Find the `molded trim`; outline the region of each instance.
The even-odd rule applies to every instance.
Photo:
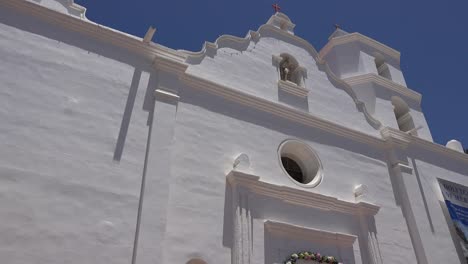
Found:
[[[300,97],[307,97],[309,92],[308,90],[294,83],[287,81],[279,80],[278,83],[278,88],[283,91],[294,95]]]
[[[301,226],[293,225],[285,223],[268,220],[264,222],[265,229],[272,234],[293,239],[299,239],[312,242],[317,242],[331,244],[336,244],[345,246],[349,246],[353,245],[357,237],[353,235],[328,231],[319,229],[308,228]]]
[[[421,103],[422,96],[421,94],[402,85],[396,83],[388,79],[373,73],[368,73],[361,75],[355,76],[343,79],[343,81],[347,82],[351,86],[368,83],[374,83],[389,89],[405,97],[415,101],[419,104]]]
[[[403,148],[407,148],[410,144],[425,149],[430,152],[434,152],[452,159],[467,163],[468,163],[468,155],[451,149],[445,146],[437,144],[415,136],[409,135],[409,134],[393,128],[389,127],[385,127],[381,132],[382,136],[385,141],[388,148],[395,147]]]
[[[188,58],[198,55],[203,56],[203,51],[195,53],[177,51],[154,43],[144,43],[142,39],[95,23],[89,20],[80,19],[24,0],[1,0],[0,6],[11,8],[75,32],[79,32],[83,34],[128,50],[151,61],[156,68],[176,73],[182,79],[196,87],[248,106],[280,116],[287,119],[334,133],[341,136],[384,148],[393,145],[387,142],[394,137],[406,138],[407,134],[400,131],[394,131],[382,139],[321,119],[295,109],[289,108],[267,100],[243,93],[239,91],[184,73],[188,66],[186,62]],[[359,101],[351,86],[333,74],[323,57],[326,52],[325,48],[321,50],[320,56],[309,42],[270,25],[262,25],[257,32],[250,31],[245,39],[232,36],[221,36],[216,42],[217,48],[222,43],[222,39],[244,43],[246,41],[258,41],[262,33],[273,32],[298,43],[307,50],[316,59],[318,64],[325,67],[325,71],[331,80],[343,86],[345,90],[354,100],[358,109],[363,112],[367,120],[382,131],[394,129],[382,127],[381,123],[370,115],[365,107],[363,102]],[[438,153],[460,161],[468,163],[468,155],[450,149],[420,138],[410,136],[410,142],[429,151]],[[387,51],[400,58],[398,52],[358,33],[334,38],[327,46],[341,42],[348,42],[356,39],[346,39],[352,37],[390,49]]]
[[[408,147],[412,140],[412,136],[406,133],[396,129],[389,127],[385,127],[380,131],[383,139],[384,139],[389,146],[389,147],[396,146],[400,148],[404,149]]]
[[[234,186],[241,186],[253,193],[270,197],[281,200],[286,203],[294,204],[298,206],[314,208],[322,210],[333,211],[353,215],[367,215],[372,216],[376,215],[380,208],[379,206],[365,202],[361,202],[355,203],[342,200],[321,194],[285,186],[281,186],[261,181],[259,176],[254,175],[243,172],[232,170],[227,176],[228,183]]]
[[[368,144],[379,146],[383,146],[384,141],[381,139],[360,131],[354,130],[333,122],[321,118],[304,111],[289,107],[279,103],[268,100],[225,86],[188,74],[181,76],[181,80],[191,87],[205,91],[238,103],[258,110],[267,112],[308,126],[317,128],[351,139]]]
[[[180,98],[179,96],[173,93],[167,91],[167,89],[156,89],[154,93],[155,98],[157,101],[161,101],[172,104],[177,104]]]
[[[5,6],[19,11],[27,15],[39,18],[45,21],[71,31],[80,33],[106,43],[119,47],[146,58],[157,67],[169,70],[178,74],[184,73],[188,65],[184,62],[186,58],[184,54],[158,44],[152,42],[148,43],[144,43],[142,38],[128,34],[100,25],[89,20],[85,20],[56,11],[34,3],[23,0],[1,0],[0,6]]]
[[[398,162],[392,165],[393,170],[394,169],[398,169],[401,172],[403,172],[407,174],[411,175],[413,171],[413,168],[408,165],[403,163],[404,162]]]
[[[331,38],[327,44],[320,50],[319,56],[321,59],[325,58],[332,49],[337,46],[354,42],[359,42],[369,46],[394,59],[400,64],[400,52],[397,51],[381,43],[359,33],[355,32],[356,33],[351,33],[342,36]]]

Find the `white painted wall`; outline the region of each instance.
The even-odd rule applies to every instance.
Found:
[[[406,82],[400,67],[399,62],[389,56],[384,55],[382,52],[363,43],[356,42],[347,43],[335,46],[328,52],[324,58],[332,66],[331,68],[336,75],[345,78],[362,75],[370,73],[378,75],[378,73],[375,62],[376,54],[383,57],[384,61],[388,66],[392,81],[400,85],[406,86]]]
[[[357,84],[352,86],[359,100],[363,102],[371,115],[381,122],[385,126],[391,127],[397,129],[399,129],[394,112],[394,107],[392,103],[392,96],[399,97],[407,103],[410,109],[410,113],[416,127],[422,126],[417,132],[419,137],[432,142],[433,141],[429,126],[422,111],[420,104],[415,100],[392,91],[387,88],[376,83],[368,82],[370,83]]]
[[[404,256],[414,258],[410,240],[401,210],[395,202],[384,153],[376,151],[363,145],[330,135],[318,130],[308,128],[283,120],[275,120],[266,114],[256,113],[213,96],[197,92],[183,90],[181,94],[183,103],[179,104],[177,117],[178,123],[175,134],[173,178],[174,182],[170,190],[167,240],[177,242],[178,247],[167,247],[165,261],[173,260],[180,263],[194,255],[206,259],[218,259],[222,262],[228,262],[230,257],[228,248],[219,243],[232,236],[226,214],[230,209],[229,200],[226,205],[226,175],[232,167],[232,163],[239,153],[246,153],[250,156],[252,173],[261,176],[262,180],[276,184],[301,189],[284,174],[280,167],[277,150],[282,141],[289,138],[298,138],[303,140],[315,149],[322,161],[325,173],[323,183],[310,191],[316,192],[354,202],[353,188],[359,184],[366,183],[371,191],[372,201],[382,206],[375,220],[379,241],[387,246],[381,247],[383,258],[403,261]],[[317,229],[332,230],[357,235],[356,219],[349,219],[340,214],[316,211],[282,204],[277,201],[266,201],[258,205],[253,205],[255,217],[254,228],[260,230],[253,251],[254,259],[252,263],[264,263],[263,256],[265,250],[271,254],[277,254],[271,249],[265,249],[262,230],[263,220],[275,220]],[[183,228],[188,224],[183,215],[190,211],[190,222],[194,229]],[[360,263],[360,258],[349,260],[349,263]],[[395,256],[395,250],[401,253]],[[201,244],[205,240],[209,244]],[[284,251],[290,250],[287,246]]]
[[[402,72],[399,66],[400,65],[391,64],[387,64],[387,66],[390,72],[391,78],[393,82],[397,83],[406,87],[407,85]]]
[[[112,47],[24,16],[3,7],[0,11],[0,185],[0,258],[2,263],[130,263],[134,238],[139,195],[146,143],[148,111],[141,109],[148,80],[148,73],[143,73],[132,89],[138,89],[121,160],[114,160],[116,145],[136,67],[130,63],[138,63],[138,59]]]
[[[186,72],[236,89],[247,93],[305,111],[326,120],[372,135],[376,136],[380,133],[370,125],[366,120],[363,113],[359,112],[353,100],[342,87],[334,87],[324,71],[319,69],[313,57],[308,51],[294,43],[281,42],[272,37],[263,37],[256,43],[251,41],[245,51],[226,47],[218,49],[217,53],[213,58],[206,56],[201,63],[190,66]],[[282,53],[287,53],[294,57],[300,65],[307,69],[307,76],[305,80],[305,88],[310,91],[306,100],[280,92],[277,84],[279,77],[278,68],[273,64],[272,55],[278,56]]]
[[[457,254],[436,181],[437,177],[466,185],[467,164],[417,146],[387,149],[367,143],[363,143],[244,106],[181,83],[177,76],[152,69],[150,62],[115,47],[5,9],[0,9],[0,121],[0,257],[6,263],[131,263],[139,208],[140,216],[136,263],[185,263],[191,259],[202,258],[208,263],[230,263],[237,203],[225,179],[239,153],[246,153],[250,160],[249,173],[260,176],[260,181],[334,197],[354,204],[354,187],[365,183],[369,191],[364,200],[380,206],[380,211],[365,224],[371,233],[363,232],[358,217],[337,212],[306,208],[253,194],[247,197],[250,216],[241,216],[242,221],[250,220],[251,255],[250,263],[261,264],[280,263],[292,251],[318,249],[324,254],[335,254],[347,263],[400,263],[416,262],[416,255],[424,255],[429,263],[457,262]],[[344,88],[334,86],[304,47],[273,34],[252,42],[241,53],[238,47],[218,48],[216,55],[189,66],[187,73],[302,111],[375,137],[381,133],[368,123]],[[285,139],[298,138],[316,151],[323,165],[324,181],[314,189],[300,187],[284,174],[278,156],[278,147]],[[335,245],[326,245],[270,235],[264,228],[265,219],[330,232],[340,232],[359,237],[351,247],[343,250]],[[310,91],[306,101],[278,93],[277,72],[271,57],[284,52],[292,54],[307,71],[306,88]],[[374,116],[385,126],[396,127],[388,91],[372,86],[363,86],[356,92]],[[360,51],[356,54],[359,63],[351,66],[363,71],[371,70],[369,53]],[[421,109],[409,102],[415,123],[426,125]],[[154,89],[169,89],[178,96],[157,97],[154,108]],[[369,238],[378,257],[371,262],[364,243]],[[143,203],[139,205],[143,171],[145,175]],[[430,131],[422,129],[420,138],[430,140]],[[405,161],[410,168],[402,172],[392,168],[403,167]]]

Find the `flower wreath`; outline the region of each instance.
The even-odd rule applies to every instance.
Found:
[[[314,261],[320,263],[340,264],[344,264],[340,262],[338,262],[336,258],[332,256],[323,256],[319,253],[314,253],[306,251],[303,252],[297,253],[292,254],[284,263],[285,264],[295,264],[298,259],[301,259]]]

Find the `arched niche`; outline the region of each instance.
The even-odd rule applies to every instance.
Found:
[[[298,62],[292,55],[285,53],[281,53],[279,57],[277,57],[278,63],[279,72],[279,76],[280,80],[290,82],[296,84],[297,86],[304,87],[304,81],[305,73],[304,68],[300,66]]]
[[[397,122],[399,129],[404,132],[407,132],[415,128],[415,125],[412,117],[410,113],[410,109],[409,107],[404,100],[399,97],[395,96],[394,95],[391,99],[392,104],[394,108],[394,112]],[[417,135],[417,131],[415,131],[411,132],[415,135]]]

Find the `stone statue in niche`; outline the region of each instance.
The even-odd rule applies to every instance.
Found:
[[[286,81],[291,81],[292,83],[292,68],[293,66],[290,61],[288,57],[285,57],[280,63],[280,74],[281,80]]]

